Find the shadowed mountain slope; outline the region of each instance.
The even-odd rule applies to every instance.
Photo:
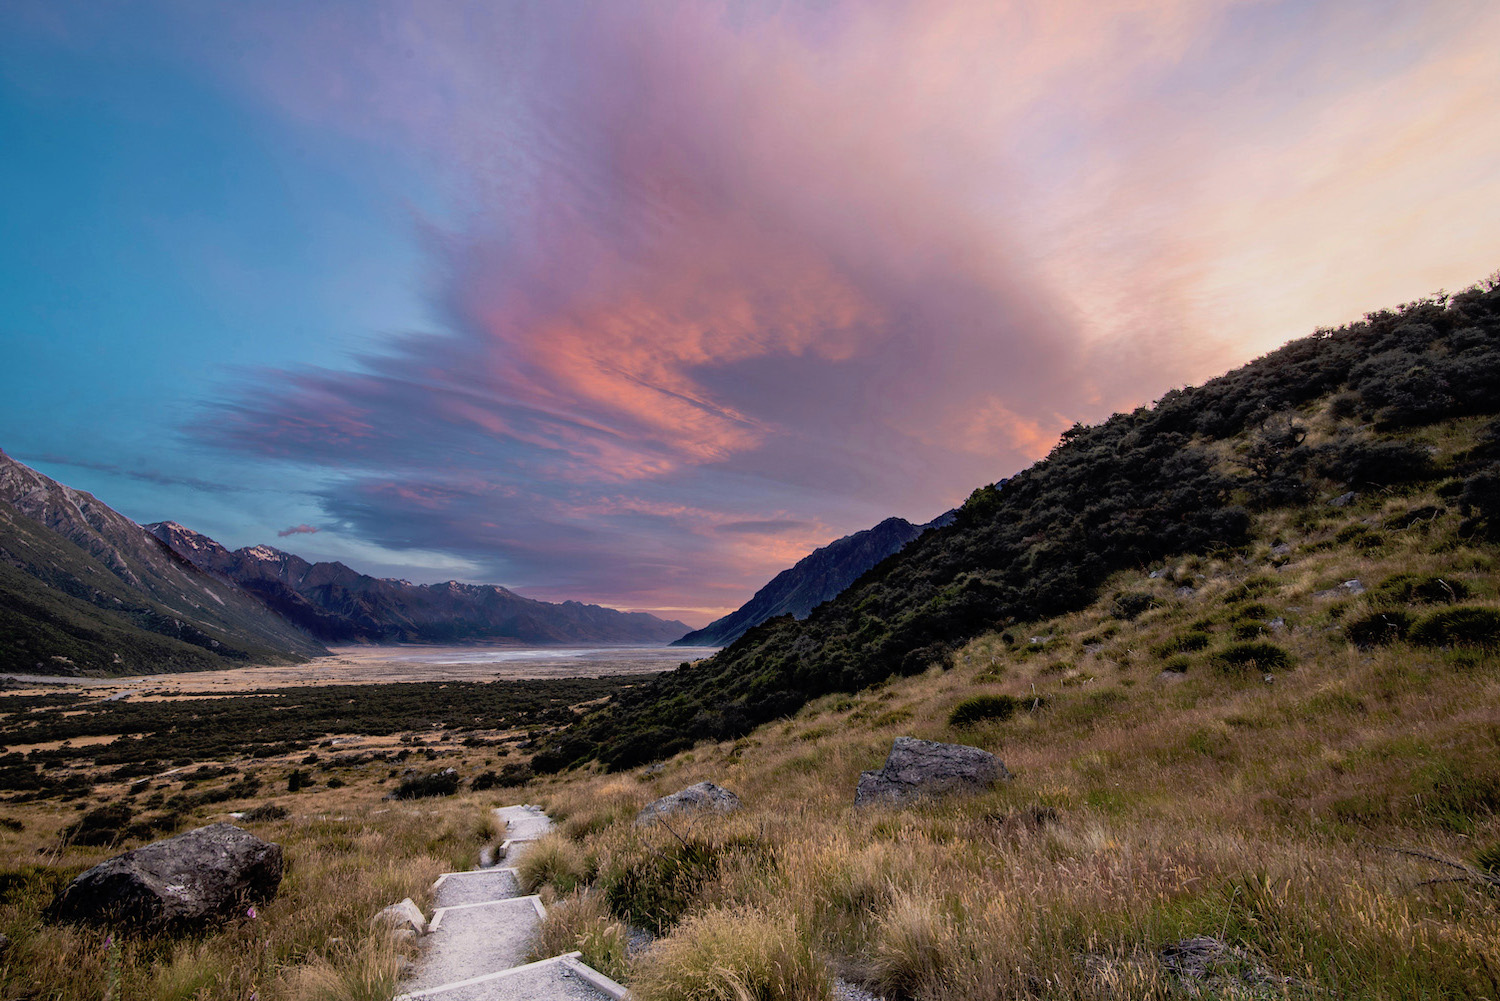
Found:
[[[634,689],[554,736],[533,764],[544,772],[595,758],[617,769],[668,755],[699,741],[740,737],[759,724],[789,714],[818,695],[859,690],[893,675],[910,675],[947,661],[953,647],[987,631],[1076,611],[1092,603],[1111,574],[1173,556],[1216,550],[1233,552],[1247,543],[1252,513],[1364,490],[1398,490],[1443,479],[1443,495],[1467,512],[1477,531],[1500,523],[1500,464],[1492,453],[1472,452],[1437,462],[1426,434],[1446,421],[1500,412],[1500,286],[1493,284],[1372,314],[1361,322],[1299,339],[1203,386],[1170,391],[1154,405],[1066,431],[1050,455],[1004,484],[975,489],[950,526],[922,535],[800,623],[789,616],[768,620],[713,656]],[[1322,421],[1317,436],[1309,438],[1310,418]]]
[[[448,583],[425,585],[364,575],[339,562],[312,562],[263,544],[231,551],[210,538],[170,521],[148,525],[148,530],[187,560],[258,597],[271,609],[326,642],[466,643],[505,639],[534,644],[598,643],[608,644],[667,643],[688,629],[683,623],[638,612],[626,612],[573,601],[552,603],[526,598],[499,586]]]
[[[954,515],[950,512],[925,525],[914,525],[901,518],[892,517],[869,529],[843,537],[809,554],[792,567],[780,573],[737,610],[677,640],[673,645],[690,646],[722,646],[733,642],[751,628],[777,616],[790,615],[797,619],[805,618],[816,607],[838,595],[863,574],[930,528],[948,524]]]
[[[257,599],[186,562],[147,531],[87,493],[69,488],[0,453],[0,670],[42,674],[141,673],[212,669],[247,663],[286,661],[327,653],[320,643],[266,609]]]

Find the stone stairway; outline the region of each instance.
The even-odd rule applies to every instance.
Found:
[[[516,870],[509,866],[442,874],[435,883],[436,908],[422,942],[422,956],[397,1001],[621,1001],[629,996],[622,986],[584,964],[576,951],[525,965],[521,962],[546,911],[538,896],[521,896]],[[527,844],[551,830],[550,818],[533,806],[510,806],[494,811],[505,825],[507,836],[499,851],[503,860],[514,864],[524,853]]]

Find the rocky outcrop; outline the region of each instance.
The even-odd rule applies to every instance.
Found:
[[[665,816],[676,813],[710,811],[721,813],[732,812],[740,807],[740,800],[734,793],[706,780],[650,803],[640,811],[635,821],[636,826],[648,825]]]
[[[49,919],[112,925],[145,934],[166,930],[190,930],[244,911],[250,905],[273,897],[283,875],[282,848],[232,825],[219,822],[127,852],[91,868],[71,881],[48,907]]]
[[[1008,780],[1010,775],[1002,762],[992,754],[976,747],[900,737],[895,740],[882,770],[862,772],[855,795],[855,806],[884,802],[894,803],[964,791],[975,792],[982,791],[996,781]]]

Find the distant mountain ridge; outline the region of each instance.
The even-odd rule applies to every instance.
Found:
[[[272,610],[325,642],[420,643],[462,643],[501,639],[538,644],[581,643],[665,643],[685,633],[687,625],[640,612],[628,612],[572,601],[552,603],[526,598],[500,586],[451,582],[425,585],[362,574],[339,562],[312,562],[270,546],[251,546],[232,551],[210,538],[170,521],[145,526],[147,531],[196,566],[255,595]]]
[[[924,525],[915,525],[899,517],[891,517],[871,528],[846,536],[818,549],[775,577],[738,610],[676,640],[674,646],[722,646],[730,644],[750,629],[780,615],[790,614],[797,619],[804,619],[815,607],[839,595],[866,572],[930,528],[942,527],[952,521],[955,513],[951,511]]]
[[[215,669],[252,662],[282,662],[327,653],[322,645],[241,590],[198,569],[138,525],[85,492],[65,486],[0,452],[0,669],[21,673],[74,674],[82,672],[137,673]]]

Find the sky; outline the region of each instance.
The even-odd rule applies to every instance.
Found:
[[[1482,0],[1243,2],[1228,0],[766,0],[319,2],[2,2],[0,29],[0,449],[144,522],[173,519],[233,547],[264,543],[387,577],[501,583],[529,596],[651,611],[698,626],[732,609],[811,549],[895,514],[922,523],[1048,453],[1059,432],[1202,381],[1315,329],[1485,278],[1500,267],[1500,8]]]

